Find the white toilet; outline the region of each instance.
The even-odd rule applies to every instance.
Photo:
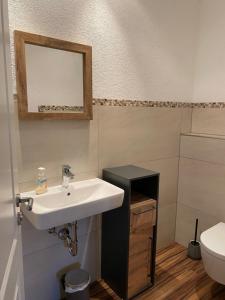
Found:
[[[201,252],[204,266],[206,271],[210,277],[221,284],[225,285],[225,223],[221,222],[210,228],[202,233],[200,237],[201,245]]]

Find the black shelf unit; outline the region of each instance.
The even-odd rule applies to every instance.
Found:
[[[125,166],[103,169],[103,179],[108,182],[113,184],[121,188],[125,191],[124,199],[122,207],[103,213],[102,218],[102,240],[101,263],[101,276],[110,287],[123,299],[128,299],[128,271],[130,224],[130,208],[132,200],[132,192],[138,192],[143,194],[150,198],[155,199],[157,204],[156,209],[156,223],[153,229],[152,251],[151,256],[152,260],[150,273],[149,284],[148,288],[154,285],[155,271],[156,244],[157,236],[157,225],[159,182],[159,173],[149,170],[131,165],[127,165]]]

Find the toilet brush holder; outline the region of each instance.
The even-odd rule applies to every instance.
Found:
[[[200,242],[193,240],[191,240],[188,246],[188,254],[187,252],[188,257],[194,260],[200,260],[201,258],[201,251]]]
[[[200,260],[201,258],[201,253],[200,242],[197,241],[198,222],[198,219],[196,219],[195,227],[195,231],[194,240],[191,240],[188,246],[188,250],[187,255],[188,257],[194,260]]]

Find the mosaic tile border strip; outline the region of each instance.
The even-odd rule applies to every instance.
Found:
[[[187,102],[167,101],[154,101],[148,100],[144,101],[140,100],[126,100],[106,99],[102,99],[96,98],[98,99],[93,99],[93,105],[102,106],[110,106],[131,107],[149,107],[180,108],[225,108],[225,102],[199,102],[195,103]]]
[[[139,100],[126,100],[106,99],[102,99],[96,98],[98,99],[93,99],[93,105],[102,106],[111,106],[130,107],[160,107],[171,108],[190,107],[190,104],[192,103],[183,102],[163,101],[159,101]]]
[[[192,106],[190,107],[195,108],[225,108],[225,102],[207,102],[209,103],[205,102],[199,102],[195,103],[191,103]]]
[[[69,106],[63,105],[65,106],[53,105],[39,105],[38,108],[38,112],[45,112],[43,113],[50,112],[83,112],[84,108],[83,106]]]
[[[220,109],[225,108],[225,102],[195,102],[197,103],[189,102],[167,101],[163,101],[141,100],[126,100],[108,99],[94,98],[92,104],[98,106],[110,106],[131,107],[151,107],[172,108],[207,108],[205,109],[212,108],[218,108]],[[16,102],[17,98],[17,96],[15,93],[14,95],[14,99]]]

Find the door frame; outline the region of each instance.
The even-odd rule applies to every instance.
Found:
[[[25,298],[24,290],[23,267],[22,251],[21,230],[21,226],[17,226],[17,211],[15,203],[15,196],[18,192],[17,169],[17,157],[16,153],[17,143],[17,138],[19,135],[19,130],[16,124],[16,119],[17,115],[14,111],[14,105],[12,83],[11,57],[10,52],[10,39],[8,13],[8,0],[2,0],[0,3],[0,33],[1,35],[0,46],[2,65],[0,72],[3,72],[4,83],[2,81],[3,105],[7,109],[3,112],[5,121],[4,125],[7,130],[9,154],[9,167],[11,178],[11,193],[10,202],[6,204],[10,206],[12,202],[13,212],[11,218],[13,218],[12,222],[12,229],[13,233],[7,238],[10,246],[8,258],[5,269],[3,270],[4,274],[0,286],[0,300],[24,300]]]

